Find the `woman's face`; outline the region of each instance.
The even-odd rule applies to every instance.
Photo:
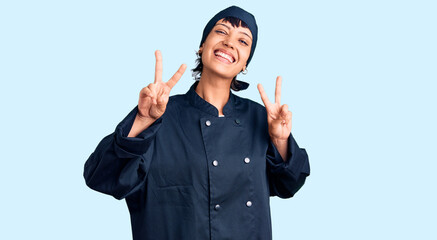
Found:
[[[202,54],[203,72],[208,71],[212,72],[220,76],[220,77],[233,79],[238,73],[244,69],[250,54],[252,42],[252,36],[251,32],[248,28],[238,27],[233,27],[230,23],[224,22],[222,18],[215,25],[200,48]]]

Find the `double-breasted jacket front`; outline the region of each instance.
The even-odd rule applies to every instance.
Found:
[[[127,137],[138,110],[134,108],[116,128],[115,132],[109,135],[102,140],[85,164],[84,175],[87,185],[93,189],[113,196],[118,199],[125,198],[130,212],[133,236],[133,240],[158,239],[215,239],[272,239],[269,200],[269,196],[291,197],[301,188],[310,172],[307,152],[299,147],[291,134],[288,140],[289,158],[284,161],[270,139],[268,132],[267,117],[265,107],[253,101],[239,97],[231,93],[228,101],[223,110],[224,116],[219,116],[216,108],[195,93],[196,81],[187,93],[170,97],[165,113],[148,128],[134,138]]]

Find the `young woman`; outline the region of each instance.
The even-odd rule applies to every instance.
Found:
[[[301,188],[310,172],[308,158],[305,150],[299,148],[291,134],[291,113],[286,105],[281,105],[281,77],[276,78],[275,103],[270,102],[260,83],[258,88],[265,107],[253,101],[236,96],[230,90],[243,90],[249,84],[236,80],[236,76],[246,69],[253,55],[257,40],[257,26],[254,17],[243,9],[233,6],[216,14],[205,27],[198,54],[198,65],[193,72],[201,77],[191,87],[186,94],[168,97],[172,88],[184,73],[186,66],[182,65],[168,82],[162,82],[162,57],[159,51],[155,52],[156,60],[155,81],[141,90],[138,104],[118,126],[115,131],[102,140],[85,164],[84,176],[88,187],[126,201],[131,215],[133,239],[272,239],[269,196],[291,197]]]

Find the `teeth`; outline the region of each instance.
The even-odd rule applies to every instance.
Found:
[[[229,62],[233,63],[233,58],[230,56],[220,51],[217,51],[216,54],[217,55],[227,59]]]

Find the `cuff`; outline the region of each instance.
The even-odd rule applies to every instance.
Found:
[[[115,132],[115,137],[116,143],[119,147],[125,151],[136,155],[140,155],[144,153],[147,149],[147,148],[154,139],[155,136],[159,129],[162,124],[162,117],[158,118],[155,122],[137,136],[135,137],[127,137],[129,132],[132,127],[133,123],[138,112],[138,108],[136,106],[117,126]]]
[[[310,168],[309,163],[308,156],[305,149],[299,147],[291,133],[288,139],[288,158],[285,162],[280,154],[270,139],[270,146],[268,154],[273,157],[268,158],[272,167],[273,172],[281,171],[285,171],[290,172],[294,179],[298,179],[301,173],[310,174]]]

